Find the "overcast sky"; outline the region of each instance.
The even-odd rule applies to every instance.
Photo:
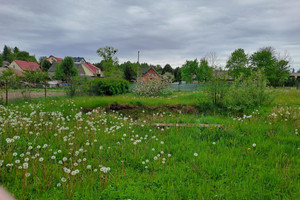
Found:
[[[250,55],[261,47],[272,46],[283,55],[286,51],[292,59],[292,67],[300,69],[300,0],[162,0],[158,1],[148,0],[83,0],[79,1],[69,0],[0,0],[0,47],[2,51],[4,44],[12,47],[16,46],[33,54],[37,57],[53,55],[58,57],[73,56],[81,56],[90,62],[100,62],[101,58],[97,55],[96,50],[101,47],[112,46],[119,50],[117,56],[121,62],[128,61],[137,62],[137,51],[140,51],[140,62],[164,65],[168,63],[174,68],[183,64],[186,60],[199,59],[214,51],[217,56],[219,65],[224,66],[231,53],[238,48],[242,48]]]

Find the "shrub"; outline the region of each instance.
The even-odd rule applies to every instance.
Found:
[[[89,82],[87,78],[88,77],[83,77],[75,76],[71,78],[72,88],[72,96],[84,96],[89,95],[90,88],[89,86]],[[65,86],[64,88],[67,96],[71,96],[71,86]]]
[[[120,94],[127,93],[129,89],[129,82],[125,80],[119,79],[94,79],[92,82],[92,90],[94,94],[99,95],[115,95]]]
[[[206,96],[208,102],[213,104],[215,106],[219,107],[223,107],[223,102],[229,88],[229,82],[227,82],[228,75],[225,73],[219,73],[221,74],[215,73],[213,77],[207,82],[206,83],[204,88],[204,92]]]
[[[244,112],[248,110],[271,102],[272,100],[271,96],[266,91],[266,83],[267,83],[266,79],[262,74],[261,72],[256,72],[251,75],[252,76],[247,77],[241,76],[231,85],[225,97],[224,102],[225,107],[231,111],[238,112]]]
[[[139,78],[134,89],[133,88],[133,93],[134,93],[141,96],[154,96],[168,94],[172,91],[169,90],[169,87],[172,81],[172,77],[168,75],[168,73],[166,73],[167,75],[162,80],[157,78],[151,79],[147,79]]]

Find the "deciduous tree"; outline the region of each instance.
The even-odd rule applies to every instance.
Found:
[[[100,48],[97,50],[97,54],[101,57],[102,57],[105,62],[111,62],[112,65],[117,65],[118,63],[118,59],[115,55],[118,51],[118,49],[114,49],[116,48],[109,46],[105,46],[107,47]]]
[[[74,61],[72,57],[65,57],[57,66],[55,70],[55,77],[58,79],[63,80],[67,80],[65,81],[69,82],[71,81],[71,77],[76,76],[78,75],[78,71],[76,67],[75,66]]]
[[[203,57],[200,61],[200,65],[198,70],[197,71],[196,77],[198,81],[205,81],[205,82],[211,79],[213,75],[213,68],[208,65],[208,61],[204,58]]]
[[[47,60],[43,60],[41,63],[41,66],[44,72],[47,72],[49,68],[50,68],[52,64]]]
[[[228,60],[226,66],[229,72],[229,74],[233,79],[237,79],[242,73],[246,76],[249,76],[251,71],[250,67],[248,66],[249,60],[248,55],[243,51],[245,50],[240,48],[231,53],[231,55]]]
[[[129,81],[132,82],[134,82],[136,79],[137,74],[136,76],[137,65],[136,63],[132,63],[129,61],[127,62],[126,62],[120,65],[120,68],[124,68],[124,78]]]
[[[262,70],[264,74],[269,82],[270,85],[275,86],[279,86],[283,84],[283,80],[287,78],[289,75],[289,67],[290,69],[289,60],[286,58],[277,58],[275,49],[271,47],[264,47],[266,48],[262,48],[256,52],[250,57],[251,63],[252,66],[254,70]]]
[[[187,59],[186,63],[182,66],[181,70],[182,80],[187,81],[185,82],[190,83],[194,80],[196,80],[196,75],[198,74],[199,66],[198,66],[199,64],[197,59],[196,59],[192,61],[188,61]]]
[[[5,86],[6,95],[4,96],[6,97],[5,100],[7,106],[8,104],[8,91],[9,85],[14,85],[18,83],[18,78],[14,72],[10,69],[9,68],[5,70],[4,70],[0,76],[0,80]]]

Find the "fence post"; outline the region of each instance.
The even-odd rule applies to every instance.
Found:
[[[47,92],[46,80],[44,80],[44,86],[45,98],[46,98],[47,94],[46,96]]]
[[[8,80],[6,79],[5,83],[6,97],[6,107],[8,104]]]

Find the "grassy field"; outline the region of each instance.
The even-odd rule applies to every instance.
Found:
[[[15,101],[7,107],[0,107],[0,171],[0,183],[19,199],[300,199],[300,158],[300,141],[298,131],[300,127],[300,91],[285,89],[270,90],[276,98],[273,103],[242,116],[200,113],[194,114],[184,114],[179,110],[150,109],[154,106],[184,104],[182,105],[197,105],[198,99],[204,97],[201,92],[175,93],[166,97],[144,98],[131,95],[108,97],[78,97],[71,99],[63,97],[45,99],[34,99],[29,102]],[[141,110],[121,112],[107,111],[103,108],[115,102],[141,106]],[[197,125],[194,127],[152,127],[151,122],[189,123]],[[196,126],[201,123],[224,124],[222,128],[213,127],[205,128]]]

